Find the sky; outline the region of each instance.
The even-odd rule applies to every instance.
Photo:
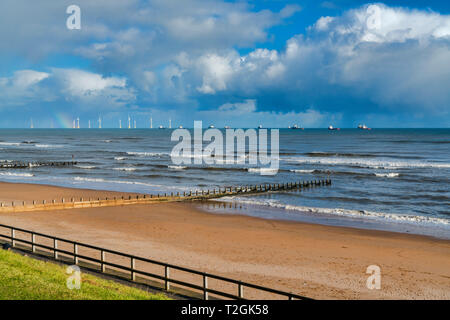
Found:
[[[80,127],[97,126],[100,118],[104,127],[126,126],[128,116],[140,128],[149,127],[151,116],[154,126],[165,125],[192,127],[194,120],[202,120],[205,125],[240,127],[285,127],[295,124],[306,128],[335,127],[355,127],[361,123],[378,128],[405,127],[450,127],[450,2],[433,0],[371,2],[350,0],[310,1],[252,0],[242,1],[207,0],[42,0],[38,1],[1,0],[0,8],[0,128],[27,128],[32,122],[35,128],[71,128],[74,119],[80,118]],[[80,29],[69,29],[66,23],[72,12],[65,12],[71,4],[80,7]]]

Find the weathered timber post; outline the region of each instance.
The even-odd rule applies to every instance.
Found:
[[[208,290],[207,292],[208,286],[208,279],[206,275],[203,275],[203,286],[204,290],[203,294],[204,300],[208,300],[209,296],[208,298]]]
[[[135,268],[135,258],[131,258],[131,281],[135,281],[136,279],[136,273],[134,272]]]
[[[168,291],[170,290],[170,284],[169,280],[170,276],[170,268],[167,266],[165,266],[165,290]]]

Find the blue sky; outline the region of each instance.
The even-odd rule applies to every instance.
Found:
[[[261,124],[268,127],[286,127],[295,123],[305,127],[355,127],[359,122],[374,127],[448,127],[450,122],[450,4],[446,1],[396,1],[374,2],[343,0],[321,1],[293,1],[153,0],[43,1],[3,0],[0,6],[0,127],[29,127],[32,118],[35,127],[69,127],[78,116],[81,126],[95,125],[100,117],[104,127],[118,127],[120,118],[124,124],[129,115],[140,127],[148,127],[151,116],[155,125],[167,125],[169,117],[174,125],[192,126],[194,119],[219,126],[252,127]],[[66,7],[76,3],[81,9],[81,30],[66,29]]]

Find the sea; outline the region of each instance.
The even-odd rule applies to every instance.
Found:
[[[170,155],[173,148],[178,142],[171,140],[173,129],[0,129],[0,163],[15,161],[27,163],[76,160],[78,165],[65,167],[32,166],[28,168],[0,168],[0,181],[44,184],[68,187],[147,193],[151,194],[185,192],[231,186],[254,185],[316,180],[329,178],[333,183],[329,186],[314,187],[296,191],[283,191],[252,195],[233,196],[197,204],[203,209],[216,214],[236,214],[272,219],[418,234],[450,239],[450,129],[374,129],[370,130],[348,129],[333,131],[325,129],[279,129],[279,169],[276,175],[261,175],[261,169],[247,163],[174,164]]]

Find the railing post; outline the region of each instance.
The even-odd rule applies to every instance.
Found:
[[[78,246],[75,242],[74,245],[74,264],[77,265],[79,261],[78,260]]]
[[[243,299],[244,297],[243,285],[240,283],[239,282],[238,289],[238,295],[240,299]]]
[[[203,294],[204,300],[208,300],[209,296],[208,298],[208,290],[207,292],[208,286],[208,279],[206,275],[203,275],[203,286],[204,290]]]
[[[105,269],[105,265],[104,263],[106,259],[106,254],[103,249],[102,251],[101,249],[101,272],[105,272],[106,268]]]
[[[15,229],[13,228],[11,228],[11,244],[13,248],[15,245],[15,239],[14,241],[15,235]]]
[[[35,235],[33,232],[31,235],[32,248],[32,252],[34,253],[36,252],[35,241]]]
[[[170,284],[169,280],[170,276],[170,268],[167,266],[165,266],[165,290],[168,291],[170,290]]]
[[[134,272],[135,266],[135,258],[131,258],[131,280],[134,281],[136,280],[136,273]]]
[[[54,259],[58,259],[58,250],[57,252],[58,246],[58,241],[57,239],[53,239],[54,255]]]

